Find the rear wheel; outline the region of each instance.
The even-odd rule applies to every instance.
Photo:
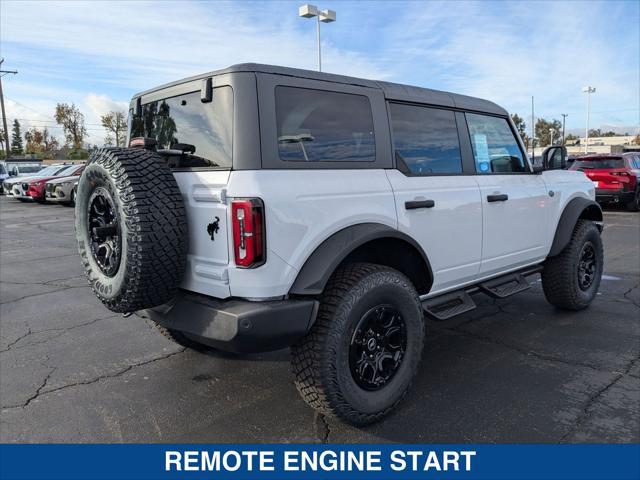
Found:
[[[292,364],[297,388],[306,402],[321,414],[332,416],[356,425],[365,425],[383,418],[404,398],[411,385],[419,364],[424,336],[423,314],[418,294],[408,278],[396,270],[372,264],[354,264],[338,269],[323,294],[317,319],[309,333],[298,343],[292,347]]]
[[[585,220],[578,220],[569,243],[560,254],[546,260],[542,275],[542,285],[547,300],[556,307],[568,310],[580,310],[587,307],[596,296],[600,283],[603,270],[603,247],[599,230],[593,222]]]
[[[637,188],[635,194],[634,199],[627,204],[627,209],[632,212],[636,212],[640,211],[640,188]]]

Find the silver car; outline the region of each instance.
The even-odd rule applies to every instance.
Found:
[[[47,202],[52,202],[70,205],[75,205],[75,194],[79,176],[75,174],[74,176],[64,177],[51,180],[45,184],[45,197]]]
[[[27,168],[23,167],[21,174],[17,169],[9,170],[11,176],[3,181],[3,188],[4,194],[8,196],[14,196],[14,185],[17,187],[15,191],[17,194],[16,198],[21,198],[23,195],[22,183],[28,182],[30,179],[38,177],[54,175],[64,169],[69,167],[69,165],[61,164],[54,164],[38,170],[28,173],[26,173]]]

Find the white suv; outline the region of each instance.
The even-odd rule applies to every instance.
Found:
[[[417,370],[424,338],[424,314],[443,320],[475,308],[472,295],[482,293],[501,298],[529,288],[526,276],[541,272],[545,296],[556,307],[575,310],[585,308],[596,295],[603,267],[602,211],[594,199],[594,184],[581,172],[563,170],[566,152],[562,146],[545,150],[542,170],[533,169],[507,112],[493,103],[475,98],[416,87],[271,66],[243,64],[149,90],[133,97],[130,113],[130,148],[102,149],[92,156],[79,182],[76,200],[76,227],[79,250],[89,280],[98,298],[114,312],[144,311],[170,338],[185,346],[205,345],[227,351],[252,352],[291,347],[296,386],[306,401],[317,410],[355,424],[367,424],[387,414],[405,395]]]

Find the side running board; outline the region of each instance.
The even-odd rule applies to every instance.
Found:
[[[525,277],[542,271],[542,266],[534,266],[512,273],[508,274],[459,290],[447,293],[434,297],[422,300],[422,306],[425,312],[436,320],[445,320],[469,311],[477,307],[470,295],[477,293],[484,293],[494,298],[505,298],[528,289],[531,286]]]
[[[530,288],[530,284],[522,274],[513,274],[483,282],[478,285],[481,291],[494,298],[505,298]]]
[[[425,312],[438,320],[445,320],[469,311],[475,309],[477,306],[466,290],[459,290],[430,299],[422,300],[422,305]]]

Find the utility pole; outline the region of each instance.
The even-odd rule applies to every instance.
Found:
[[[8,74],[16,74],[19,72],[15,71],[2,70],[0,69],[0,103],[3,121],[3,125],[5,138],[5,157],[9,159],[10,155],[9,134],[7,124],[7,120],[5,111],[4,98],[2,87],[2,76]],[[3,57],[0,61],[0,67],[4,61]]]
[[[534,117],[534,96],[532,96],[531,99],[531,135],[532,153],[531,158],[532,164],[535,160],[535,138]]]
[[[565,121],[568,114],[564,114],[561,114],[563,118],[562,133],[562,145],[565,145]]]

